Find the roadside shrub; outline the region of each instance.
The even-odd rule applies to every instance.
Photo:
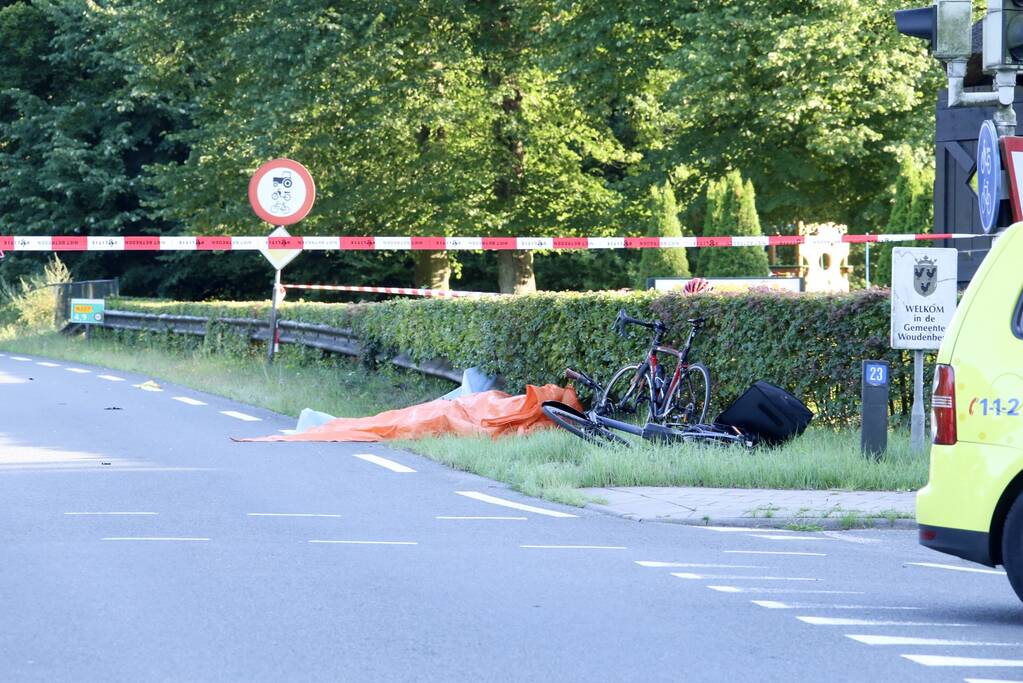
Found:
[[[336,304],[285,302],[280,310],[281,318],[351,329],[372,356],[383,358],[404,352],[417,362],[443,358],[460,368],[479,367],[485,372],[503,375],[508,391],[520,392],[526,383],[563,382],[564,367],[574,366],[605,382],[620,365],[640,359],[650,341],[645,329],[633,328],[626,340],[615,335],[610,326],[620,308],[639,318],[659,317],[668,325],[668,344],[682,344],[689,329],[687,318],[702,316],[709,320],[694,345],[692,360],[707,364],[712,373],[713,412],[721,409],[744,391],[755,379],[764,379],[789,390],[816,411],[819,423],[837,425],[853,422],[859,416],[860,360],[885,359],[892,365],[892,411],[901,417],[909,414],[912,391],[911,354],[888,349],[889,301],[887,290],[873,289],[846,294],[818,295],[762,291],[685,296],[679,293],[636,292],[544,293],[510,297],[445,300],[395,300],[371,304]],[[115,309],[222,317],[268,318],[270,304],[225,302],[191,303],[117,299],[109,304]],[[216,343],[218,353],[238,353],[242,350],[226,339]]]
[[[70,272],[64,263],[55,255],[44,268],[42,273],[26,278],[22,278],[16,287],[0,281],[0,301],[6,311],[3,319],[17,327],[30,330],[40,330],[53,328],[55,317],[56,293],[52,285],[71,282]]]

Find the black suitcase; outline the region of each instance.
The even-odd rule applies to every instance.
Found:
[[[756,381],[750,388],[719,415],[715,422],[718,424],[736,427],[756,437],[758,441],[770,445],[777,445],[803,433],[813,416],[812,412],[797,398],[783,389],[765,381]]]

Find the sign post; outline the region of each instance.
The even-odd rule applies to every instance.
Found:
[[[87,341],[91,339],[91,330],[93,325],[102,324],[105,312],[105,300],[101,299],[84,299],[72,298],[70,301],[70,314],[69,319],[71,323],[81,324],[85,325],[85,335]]]
[[[293,160],[281,158],[267,162],[260,166],[250,180],[248,194],[251,206],[259,217],[277,227],[270,235],[270,239],[291,237],[284,226],[299,222],[309,213],[315,199],[315,183],[306,168]],[[260,250],[275,269],[271,300],[271,310],[267,360],[271,363],[278,347],[279,337],[277,314],[278,304],[283,298],[283,289],[281,285],[281,270],[300,253],[302,249],[272,248],[268,247]]]
[[[911,447],[914,452],[921,452],[926,448],[923,397],[923,351],[938,349],[955,311],[957,291],[957,250],[953,248],[893,248],[892,259],[891,321],[890,341],[892,348],[914,350],[914,395],[911,416]]]
[[[862,364],[861,407],[861,453],[878,459],[887,449],[889,383],[890,374],[888,361],[864,360]]]

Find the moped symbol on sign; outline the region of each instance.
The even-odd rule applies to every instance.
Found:
[[[293,224],[303,219],[310,211],[315,198],[315,186],[312,178],[307,169],[299,163],[289,159],[281,158],[265,163],[257,169],[250,181],[248,193],[251,206],[258,216],[269,223],[279,226]]]

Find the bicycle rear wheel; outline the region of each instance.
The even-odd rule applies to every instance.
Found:
[[[672,399],[671,408],[666,422],[672,426],[701,424],[705,422],[708,406],[710,401],[711,381],[709,370],[703,365],[698,363],[691,365],[682,373],[679,384]]]
[[[613,419],[630,422],[645,423],[648,417],[649,409],[649,392],[646,374],[642,375],[636,383],[631,384],[640,365],[634,364],[622,367],[612,377],[598,403],[599,414]]]
[[[589,442],[599,444],[606,444],[610,443],[624,445],[629,445],[629,442],[615,434],[609,429],[595,422],[583,414],[565,405],[559,405],[555,402],[546,402],[542,407],[543,412],[558,425],[575,435]]]

